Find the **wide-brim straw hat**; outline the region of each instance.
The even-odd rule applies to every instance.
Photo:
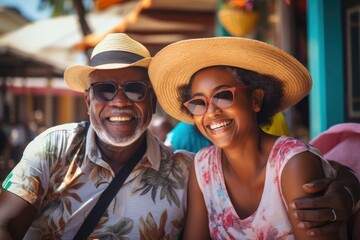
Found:
[[[88,77],[89,74],[97,69],[117,69],[129,67],[142,67],[147,68],[149,65],[152,58],[147,48],[140,43],[134,40],[124,33],[111,33],[106,36],[93,50],[90,60],[89,66],[85,65],[75,65],[67,68],[64,73],[64,79],[66,84],[72,89],[76,91],[83,92],[89,88]]]
[[[178,89],[179,86],[188,84],[192,75],[199,70],[209,66],[224,65],[238,67],[254,71],[263,74],[271,75],[283,82],[284,90],[284,95],[278,111],[281,111],[297,103],[310,92],[312,85],[311,77],[306,67],[289,54],[274,46],[263,42],[251,39],[239,37],[214,37],[210,38],[205,38],[185,40],[171,44],[164,48],[155,55],[152,60],[149,67],[149,76],[159,103],[168,114],[178,120],[193,124],[193,118],[180,109],[182,103]]]

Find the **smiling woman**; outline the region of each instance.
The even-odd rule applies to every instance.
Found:
[[[216,37],[211,38],[185,40],[169,45],[155,55],[149,66],[149,75],[159,103],[165,111],[177,120],[195,124],[202,134],[214,144],[199,151],[196,155],[190,176],[189,191],[189,204],[184,234],[184,239],[259,239],[263,238],[274,239],[282,238],[295,239],[306,239],[308,234],[307,229],[297,227],[304,219],[299,219],[290,204],[297,198],[320,196],[320,191],[310,194],[303,189],[301,185],[326,177],[334,180],[336,172],[317,150],[305,142],[286,136],[277,137],[264,132],[261,127],[270,123],[275,114],[294,105],[310,92],[312,83],[311,77],[307,69],[292,56],[274,46],[255,40],[237,37]],[[339,209],[334,202],[331,209],[325,200],[322,205],[327,208],[326,213],[321,209],[315,210],[329,222],[338,220],[338,213],[347,209]],[[332,233],[322,233],[321,239],[340,239],[340,234],[347,234],[338,230],[340,224],[333,227]]]

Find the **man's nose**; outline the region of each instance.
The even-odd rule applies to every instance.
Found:
[[[120,86],[118,86],[118,90],[116,94],[112,100],[111,102],[119,104],[119,103],[122,104],[130,104],[128,103],[132,104],[133,103],[130,99],[129,100],[126,96],[123,91],[122,87]]]

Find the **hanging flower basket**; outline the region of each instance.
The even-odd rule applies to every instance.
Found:
[[[260,17],[260,15],[257,11],[251,10],[253,11],[248,11],[240,9],[234,8],[223,8],[218,11],[218,17],[219,21],[223,26],[231,35],[236,36],[244,36],[254,31]]]
[[[244,36],[254,31],[256,27],[258,21],[261,15],[254,8],[255,0],[225,0],[221,8],[218,12],[218,17],[219,21],[223,26],[231,35],[236,36]]]

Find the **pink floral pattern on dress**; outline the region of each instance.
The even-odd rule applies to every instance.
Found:
[[[290,223],[287,214],[287,207],[282,196],[280,179],[282,171],[287,162],[295,155],[305,151],[309,151],[317,155],[322,159],[322,163],[326,177],[335,177],[335,172],[327,161],[321,157],[318,151],[302,141],[284,136],[277,139],[270,154],[266,168],[266,175],[263,195],[257,210],[250,216],[242,220],[236,212],[231,202],[225,186],[221,162],[221,150],[214,146],[210,146],[203,149],[195,156],[195,169],[198,183],[203,194],[208,213],[209,225],[210,233],[213,239],[244,239],[253,240],[294,239]]]
[[[209,172],[204,172],[202,176],[203,181],[205,184],[209,184],[210,182],[210,176]]]

